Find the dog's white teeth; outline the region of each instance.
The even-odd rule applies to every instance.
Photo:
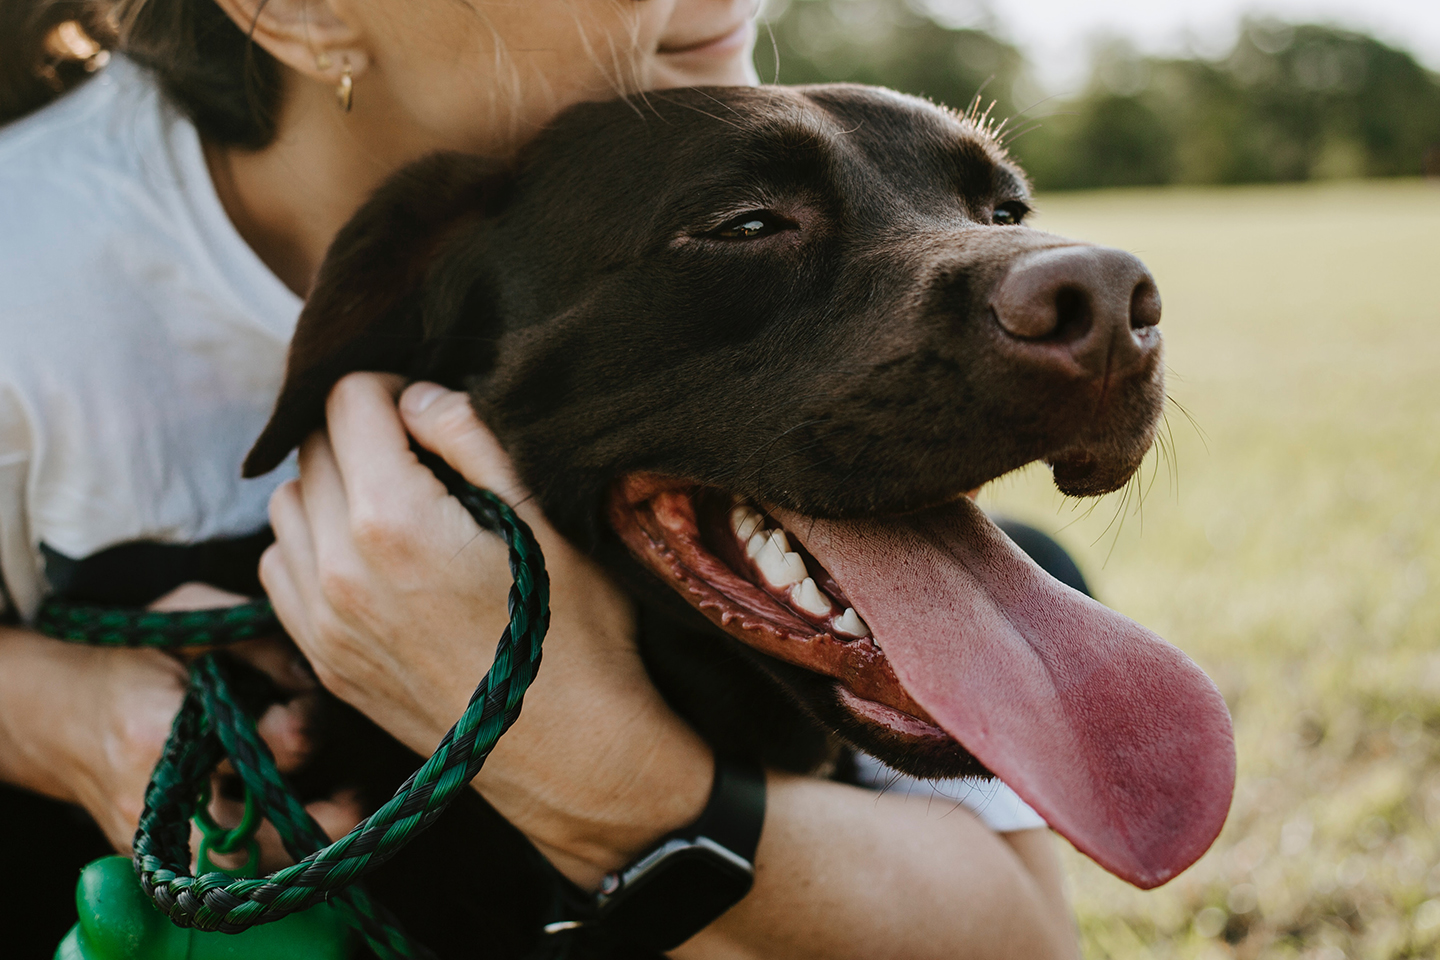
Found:
[[[809,576],[803,560],[798,553],[779,551],[777,539],[783,542],[783,538],[772,537],[755,559],[759,573],[771,589],[782,589],[800,583]]]
[[[836,617],[832,623],[832,629],[836,633],[852,639],[860,639],[870,636],[870,632],[866,624],[856,613],[853,608],[847,607],[840,616]],[[877,641],[876,646],[880,646]]]
[[[744,521],[750,517],[754,512],[742,504],[738,504],[731,509],[729,513],[729,522],[732,530],[738,534]]]
[[[735,507],[730,511],[729,520],[732,531],[743,542],[747,542],[751,536],[764,529],[764,519],[762,515],[747,505],[742,504]]]
[[[789,543],[783,532],[776,530],[763,530],[753,536],[747,543],[747,555],[758,564],[762,564],[764,557],[770,557],[772,563],[778,564],[787,554],[791,552]],[[761,538],[761,542],[756,546],[756,537]]]
[[[745,548],[747,559],[754,561],[770,542],[768,534],[762,530],[751,535],[746,542]]]
[[[775,583],[775,586],[790,586],[807,579],[808,573],[804,561],[797,552],[788,552],[784,554],[784,569],[783,578]]]
[[[790,594],[791,602],[801,611],[816,617],[824,617],[830,615],[835,607],[828,597],[820,591],[813,579],[808,576],[797,585],[793,587]]]

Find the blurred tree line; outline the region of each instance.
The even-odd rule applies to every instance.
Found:
[[[885,85],[964,109],[979,90],[985,103],[995,100],[995,116],[1011,118],[1012,150],[1042,189],[1061,189],[1150,184],[1270,182],[1342,177],[1440,174],[1440,79],[1407,54],[1368,36],[1332,27],[1246,20],[1232,50],[1221,59],[1144,57],[1120,40],[1096,48],[1089,84],[1076,99],[1040,101],[1021,51],[993,34],[994,24],[981,17],[979,27],[959,28],[943,24],[921,0],[771,0],[764,15],[756,59],[762,78],[791,84],[839,80]]]

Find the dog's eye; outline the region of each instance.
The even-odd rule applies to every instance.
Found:
[[[753,211],[734,218],[712,231],[711,236],[721,239],[731,240],[752,239],[768,236],[792,226],[790,222],[768,211]]]
[[[992,222],[997,225],[1020,225],[1024,218],[1030,211],[1027,205],[1019,201],[1010,201],[997,205],[992,214]]]

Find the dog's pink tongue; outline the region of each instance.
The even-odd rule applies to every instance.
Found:
[[[1234,785],[1235,757],[1230,716],[1216,686],[1187,656],[1141,626],[1052,579],[967,501],[897,520],[817,521],[776,510],[776,514],[832,574],[878,640],[905,690],[943,727],[1083,852],[1120,877],[1145,889],[1164,883],[1194,862],[1211,844],[1225,821]]]

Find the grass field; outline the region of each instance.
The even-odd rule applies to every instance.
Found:
[[[1072,853],[1068,865],[1087,958],[1390,958],[1440,955],[1440,185],[1412,181],[1283,187],[1110,192],[1043,197],[1035,226],[1132,250],[1148,262],[1162,289],[1169,372],[1171,457],[1147,462],[1140,496],[1080,504],[1060,498],[1042,468],[991,485],[985,504],[1053,531],[1075,552],[1102,599],[1180,645],[1216,679],[1235,715],[1240,780],[1230,819],[1217,845],[1185,875],[1156,892],[1137,892]]]

